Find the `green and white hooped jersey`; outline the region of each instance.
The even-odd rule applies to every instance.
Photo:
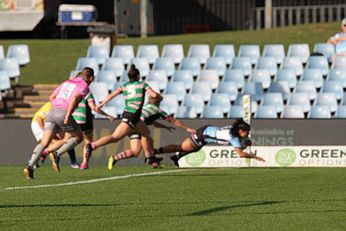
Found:
[[[92,116],[90,106],[89,108],[88,103],[92,102],[96,103],[95,102],[93,95],[90,93],[88,94],[87,94],[85,98],[82,99],[75,110],[72,115],[74,120],[79,124],[85,124],[87,119],[87,116]]]
[[[125,107],[124,111],[127,111],[134,114],[142,109],[144,102],[145,96],[145,92],[149,86],[148,84],[144,82],[137,81],[135,82],[128,82],[124,84],[121,88],[121,93],[122,91],[125,101]]]
[[[152,124],[154,121],[160,118],[166,119],[169,115],[166,112],[162,110],[157,106],[153,104],[148,104],[143,107],[141,115],[141,120],[145,122],[148,125]]]

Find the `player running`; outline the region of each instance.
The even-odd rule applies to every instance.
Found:
[[[171,132],[171,131],[175,130],[175,127],[167,126],[156,121],[161,118],[164,119],[170,123],[175,126],[183,129],[194,134],[195,130],[190,128],[185,125],[179,120],[169,115],[164,111],[159,108],[160,103],[162,100],[162,98],[154,98],[150,97],[147,105],[143,107],[140,119],[147,125],[152,125],[158,128],[162,128],[166,129]],[[108,160],[108,170],[112,170],[113,166],[119,161],[125,159],[137,157],[139,156],[142,148],[141,143],[141,136],[135,132],[131,135],[129,135],[130,139],[130,149],[119,153],[114,156],[110,156]],[[146,160],[151,158],[150,150],[144,150]],[[157,162],[163,159],[156,159]],[[150,145],[153,146],[153,144]],[[153,166],[156,167],[156,165]]]
[[[105,136],[94,142],[90,144],[85,145],[85,151],[87,156],[91,156],[91,152],[104,145],[117,142],[134,131],[136,131],[142,138],[142,145],[145,150],[150,150],[151,154],[153,152],[153,148],[150,144],[152,143],[150,135],[150,131],[143,121],[140,120],[141,114],[146,92],[153,98],[162,98],[160,94],[154,91],[147,83],[140,81],[140,74],[138,69],[133,65],[131,65],[128,75],[130,81],[126,83],[122,86],[109,95],[98,107],[100,108],[116,96],[122,93],[124,97],[125,101],[125,108],[122,117],[121,123],[115,128],[114,132],[110,135]],[[155,157],[151,157],[150,160],[152,161]]]
[[[178,160],[186,155],[199,150],[205,145],[210,144],[215,144],[232,145],[237,153],[241,158],[252,158],[258,161],[265,161],[264,159],[254,154],[245,152],[243,151],[246,147],[251,145],[251,141],[248,137],[250,130],[250,125],[246,123],[243,119],[237,119],[231,126],[221,127],[222,128],[211,125],[201,126],[197,131],[188,138],[184,140],[181,144],[177,145],[169,145],[155,150],[154,154],[173,153],[178,152],[177,156],[172,154],[171,159],[178,168],[179,166]]]
[[[72,149],[82,141],[82,136],[81,129],[72,117],[72,113],[81,100],[89,93],[89,85],[94,79],[94,73],[93,69],[87,67],[83,69],[81,77],[66,81],[56,88],[50,98],[52,102],[52,107],[46,117],[46,122],[44,128],[43,136],[40,143],[35,147],[31,158],[28,165],[24,170],[24,175],[29,179],[34,179],[34,171],[33,167],[40,157],[42,153],[48,146],[51,142],[54,136],[61,130],[65,132],[65,138],[64,136],[65,143],[53,154],[51,156],[56,169],[59,170],[59,166],[56,162],[59,155]]]

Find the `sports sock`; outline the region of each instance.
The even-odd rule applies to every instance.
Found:
[[[64,153],[70,150],[79,144],[80,142],[77,137],[73,137],[71,138],[56,151],[57,155],[60,156]]]
[[[179,158],[179,159],[186,155],[185,153],[178,152],[180,153],[177,155]]]
[[[32,155],[28,165],[29,167],[33,167],[36,164],[45,148],[44,146],[41,146],[41,144],[38,144],[35,148]]]
[[[76,157],[75,150],[73,147],[72,149],[68,151],[68,153],[71,163],[72,164],[76,163]]]
[[[133,157],[133,154],[131,150],[127,150],[123,152],[121,152],[119,153],[114,156],[114,160],[118,161],[123,159],[127,159]]]

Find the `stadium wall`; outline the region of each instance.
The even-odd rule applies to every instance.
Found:
[[[255,146],[313,146],[345,145],[345,141],[346,133],[344,120],[253,120],[252,124],[253,128],[252,135],[253,142]],[[1,144],[0,147],[0,165],[25,165],[30,156],[36,142],[31,132],[31,120],[23,119],[8,119],[4,120],[0,120],[0,126],[1,130],[0,135]],[[179,143],[189,135],[184,131],[179,129],[171,133],[165,130],[151,128],[153,139],[154,137],[154,146],[156,147],[173,143]],[[108,155],[116,153],[129,147],[129,139],[127,138],[118,143],[108,145],[99,149],[94,152],[91,162],[93,164],[105,164]],[[94,123],[94,140],[112,132],[115,127],[120,121],[112,123],[106,120],[96,120]],[[219,126],[229,125],[231,120],[215,120],[199,119],[197,120],[181,120],[188,125],[196,129],[202,125],[211,124]],[[139,159],[132,159],[120,162],[119,164],[128,165],[139,165],[143,164],[143,156]],[[81,159],[82,145],[79,145],[76,150],[79,159]],[[64,154],[63,162],[68,163],[66,156]]]

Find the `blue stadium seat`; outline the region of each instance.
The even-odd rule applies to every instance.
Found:
[[[338,104],[337,101],[336,97],[334,93],[318,93],[317,96],[315,103],[315,105],[322,105],[329,106],[331,112],[335,112],[337,109]]]
[[[179,64],[181,62],[184,57],[184,52],[182,44],[167,44],[163,46],[162,55],[160,55],[164,58],[171,58],[175,64]]]
[[[175,66],[173,60],[174,59],[169,58],[165,57],[167,58],[157,58],[153,67],[153,70],[160,70],[165,71],[167,76],[173,76],[173,75],[175,71]]]
[[[186,94],[186,90],[184,84],[184,82],[169,82],[167,85],[165,92],[165,94],[175,94],[177,98],[178,102],[182,102],[183,101]]]
[[[310,56],[310,49],[308,44],[293,44],[289,45],[287,56],[290,57],[299,57],[302,63],[305,64]]]
[[[124,110],[125,106],[125,101],[123,96],[121,95],[119,95],[115,97],[109,101],[106,105],[107,106],[116,108],[115,109],[115,111],[118,118],[121,117],[122,114]]]
[[[313,81],[315,86],[315,88],[321,88],[323,84],[323,77],[322,73],[320,69],[305,69],[302,76],[302,80],[305,81]]]
[[[116,45],[115,47],[114,45],[112,52],[112,56],[110,57],[118,58],[122,58],[124,64],[128,65],[134,57],[134,49],[132,45]]]
[[[75,70],[71,70],[73,71],[70,71],[69,76],[69,80],[71,78],[75,78],[80,71]]]
[[[275,76],[277,74],[277,70],[278,70],[276,61],[274,57],[260,57],[257,62],[255,69],[262,70],[267,70],[270,74],[271,76]]]
[[[297,83],[297,77],[295,71],[296,70],[290,69],[286,69],[282,70],[278,70],[275,81],[281,81],[287,82],[288,85],[290,89],[292,89],[296,87]]]
[[[335,68],[341,68],[345,69],[346,67],[346,56],[336,56],[335,60],[333,62],[332,66],[333,70]]]
[[[313,52],[321,53],[322,54],[327,58],[330,63],[332,59],[332,58],[335,54],[335,50],[334,45],[326,43],[318,43],[314,45],[314,46]]]
[[[7,90],[11,88],[10,78],[7,72],[5,71],[0,71],[0,91],[2,91]],[[1,92],[0,94],[0,100],[1,98]]]
[[[114,73],[110,71],[100,71],[97,77],[97,82],[102,82],[107,84],[107,87],[108,91],[113,91],[115,86],[116,81],[116,77]]]
[[[146,82],[154,91],[159,92],[160,92],[159,85],[158,81],[152,80],[147,80]],[[146,95],[149,99],[149,94],[147,94]]]
[[[254,117],[256,118],[271,119],[276,119],[277,117],[277,112],[274,106],[272,106],[268,105],[264,106],[263,105],[258,107]]]
[[[4,59],[5,57],[4,49],[2,45],[0,45],[0,59]]]
[[[197,118],[197,114],[195,109],[194,107],[180,106],[179,108],[178,106],[177,112],[175,117],[178,118],[186,118],[193,119]]]
[[[159,50],[158,45],[140,45],[138,48],[136,57],[142,58],[146,58],[148,60],[149,64],[154,64],[156,59],[159,58]]]
[[[20,74],[20,68],[17,59],[11,58],[6,58],[1,60],[0,61],[0,71],[6,71],[8,74],[10,78],[15,78],[17,83],[18,83]]]
[[[129,70],[130,67],[133,63],[139,71],[140,72],[140,76],[143,78],[148,76],[150,70],[150,66],[148,61],[147,58],[141,57],[137,58],[135,58],[131,59],[130,64],[129,64],[127,69]]]
[[[327,58],[323,56],[312,56],[308,58],[307,65],[306,65],[308,69],[312,69],[316,68],[321,70],[323,76],[326,76],[328,74],[329,70],[329,64]]]
[[[251,75],[251,79],[250,77],[251,82],[257,82],[262,84],[262,88],[264,89],[268,89],[270,85],[271,81],[271,77],[269,71],[267,70],[253,70],[252,74]]]
[[[242,70],[245,76],[249,76],[251,74],[252,68],[251,59],[248,57],[235,57],[233,60],[232,64],[231,69],[237,69]]]
[[[303,106],[295,105],[293,106],[291,105],[284,107],[284,110],[281,117],[287,119],[304,119],[304,113],[302,107]]]
[[[219,45],[215,45],[213,53],[213,57],[219,57],[223,58],[227,66],[232,64],[232,61],[235,56],[235,50],[234,45],[230,44],[221,44]]]
[[[188,54],[187,56],[189,57],[193,57],[198,59],[200,64],[202,64],[204,65],[209,57],[210,57],[210,49],[208,44],[191,44],[189,48]]]
[[[216,70],[202,70],[199,75],[198,80],[200,82],[207,82],[209,83],[212,90],[214,90],[218,87],[219,83],[219,76]]]
[[[88,47],[87,56],[89,58],[96,58],[97,61],[99,65],[103,65],[107,59],[108,59],[110,54],[109,55],[109,50],[107,46],[99,46],[91,45]]]
[[[290,95],[290,89],[288,83],[284,81],[277,81],[275,82],[271,82],[271,84],[268,90],[269,93],[281,93],[284,100],[288,100],[288,99]]]
[[[203,110],[202,117],[205,118],[216,119],[220,119],[224,118],[223,111],[221,107],[222,106],[205,106]]]
[[[168,79],[165,71],[161,70],[151,70],[149,73],[147,80],[148,81],[157,81],[158,83],[159,90],[161,91],[165,90],[167,85]]]
[[[220,106],[222,109],[224,114],[227,114],[229,111],[231,106],[228,94],[222,93],[213,93],[211,97],[209,105],[212,106]]]
[[[96,58],[78,58],[77,64],[75,70],[80,71],[84,70],[83,69],[83,68],[88,67],[92,68],[94,71],[94,75],[97,76],[99,71],[99,66]]]
[[[345,87],[346,89],[346,68],[334,68],[336,69],[331,69],[328,75],[328,81],[337,81],[341,83],[344,89]]]
[[[229,98],[227,99],[230,101],[235,101],[238,95],[238,90],[237,86],[235,82],[230,82],[231,81],[227,82],[221,82],[219,85],[218,90],[217,88],[217,93],[227,94]]]
[[[276,110],[277,113],[281,113],[282,112],[284,107],[284,103],[283,98],[281,93],[265,93],[263,97],[263,99],[261,105],[266,106],[274,106]]]
[[[92,82],[89,87],[90,91],[95,97],[98,101],[97,103],[101,102],[102,101],[107,97],[109,93],[108,92],[108,88],[107,83],[101,82]]]
[[[121,77],[124,71],[125,71],[124,64],[123,60],[120,58],[110,58],[106,60],[102,67],[102,70],[108,71],[112,71],[116,76],[117,77]]]
[[[316,97],[317,93],[314,82],[312,81],[299,81],[297,84],[296,89],[295,87],[295,92],[299,92],[308,93],[310,100],[314,100]]]
[[[285,53],[284,46],[281,44],[268,44],[264,46],[263,53],[263,57],[274,57],[276,61],[277,65],[281,65],[285,57]]]
[[[17,59],[19,65],[22,66],[26,65],[30,63],[30,58],[29,49],[28,45],[22,44],[20,45],[11,45],[8,47],[7,54],[7,58],[13,58]]]
[[[288,99],[287,105],[294,106],[298,105],[301,106],[302,106],[303,112],[306,113],[310,110],[311,106],[309,96],[307,93],[292,93],[290,96],[289,101]]]
[[[242,94],[245,95],[251,95],[251,96],[255,101],[260,102],[263,97],[264,93],[263,88],[261,83],[255,82],[247,82],[246,84],[245,82],[244,88],[242,90]]]
[[[162,102],[160,104],[160,108],[170,115],[175,115],[177,113],[178,107],[178,102],[177,98],[175,94],[165,94],[164,93]]]
[[[210,100],[212,92],[212,90],[209,82],[195,82],[192,87],[192,93],[198,93],[202,95],[202,97],[203,101],[208,102]]]
[[[240,45],[238,55],[238,57],[249,57],[251,60],[251,64],[254,65],[256,64],[258,59],[260,56],[260,49],[259,45]]]
[[[229,112],[228,117],[229,118],[243,118],[244,115],[243,106],[236,105],[232,105]]]
[[[335,115],[336,118],[341,118],[345,119],[346,117],[346,106],[344,105],[340,105],[340,107],[339,105]]]
[[[184,106],[191,107],[193,107],[195,110],[197,114],[202,114],[204,106],[204,102],[202,96],[203,95],[196,93],[198,94],[187,94],[185,97],[184,102]]]
[[[218,75],[220,76],[224,76],[226,71],[226,64],[223,58],[219,57],[211,57],[213,58],[208,58],[206,63],[205,68],[207,70],[213,70],[217,71]]]
[[[337,81],[325,81],[321,90],[321,92],[326,93],[334,93],[336,97],[337,100],[341,100],[343,98],[344,92],[343,88],[341,83]]]
[[[198,58],[194,57],[190,57],[188,58],[183,58],[179,66],[179,70],[190,70],[192,72],[193,76],[197,76],[199,73],[201,69],[200,64]]]
[[[192,72],[188,70],[176,70],[173,76],[173,81],[176,82],[183,82],[185,84],[185,88],[186,90],[190,90],[192,87],[194,81]]]
[[[312,106],[310,112],[308,114],[308,118],[315,119],[330,119],[331,117],[331,112],[329,107],[325,105],[320,105],[318,106]]]
[[[242,89],[245,83],[245,77],[242,70],[232,69],[227,69],[225,75],[223,79],[224,82],[235,82],[238,88],[238,89]]]
[[[286,57],[283,62],[281,68],[284,69],[290,69],[295,70],[295,72],[297,76],[301,76],[303,72],[303,66],[301,61],[299,57]]]

